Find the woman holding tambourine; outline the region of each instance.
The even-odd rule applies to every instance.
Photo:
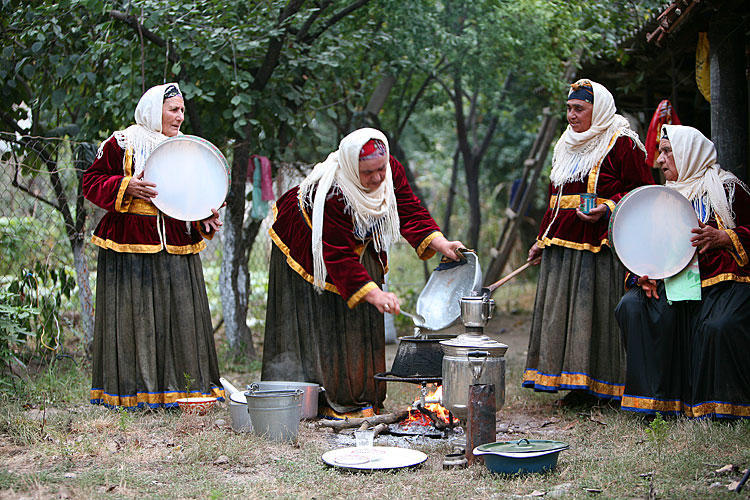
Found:
[[[184,102],[177,83],[151,87],[141,98],[135,110],[136,124],[114,133],[100,146],[96,160],[83,175],[83,191],[86,198],[107,211],[94,232],[92,242],[100,247],[97,266],[96,303],[91,403],[124,408],[177,406],[176,400],[191,395],[222,396],[211,321],[199,252],[206,247],[204,238],[210,239],[221,224],[216,210],[206,220],[190,223],[172,218],[160,212],[150,200],[158,194],[158,186],[142,179],[146,161],[153,150],[170,137],[176,136],[184,119]]]

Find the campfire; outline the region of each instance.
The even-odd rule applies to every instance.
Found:
[[[422,387],[420,397],[416,398],[409,409],[407,418],[398,423],[391,426],[391,432],[399,434],[419,434],[430,435],[434,430],[441,431],[439,437],[442,437],[443,431],[453,428],[457,423],[449,411],[440,404],[442,400],[442,386],[433,386],[431,383],[430,387],[426,386]]]

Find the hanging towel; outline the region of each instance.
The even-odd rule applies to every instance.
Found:
[[[251,155],[251,156],[248,166],[248,178],[252,178],[254,187],[256,183],[254,175],[255,166],[259,164],[260,166],[260,172],[259,185],[261,189],[261,196],[263,201],[272,201],[276,199],[273,191],[271,167],[271,162],[267,157],[259,155]]]

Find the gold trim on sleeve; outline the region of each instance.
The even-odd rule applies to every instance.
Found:
[[[352,309],[359,304],[362,300],[364,296],[372,290],[379,287],[371,280],[364,285],[347,300],[347,306]]]
[[[126,194],[126,190],[132,178],[131,176],[124,176],[121,181],[120,186],[116,195],[115,204],[115,211],[120,212],[128,212],[129,207],[133,199],[132,196]]]
[[[723,229],[729,236],[733,244],[735,250],[732,254],[735,260],[739,266],[743,267],[748,264],[748,257],[742,244],[739,238],[734,230],[730,229]]]
[[[436,254],[436,250],[429,248],[430,243],[439,236],[445,236],[439,231],[434,231],[424,238],[415,250],[420,259],[427,260]]]

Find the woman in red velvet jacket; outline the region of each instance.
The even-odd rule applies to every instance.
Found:
[[[649,414],[659,413],[680,414],[690,417],[750,418],[750,286],[750,270],[748,254],[750,247],[750,194],[747,187],[733,174],[718,167],[715,145],[693,127],[664,124],[657,163],[665,174],[666,186],[674,188],[691,201],[699,221],[699,227],[693,229],[692,245],[698,248],[701,299],[697,301],[668,301],[664,281],[634,276],[627,281],[631,288],[621,300],[615,313],[627,341],[627,372],[621,408]]]
[[[99,248],[97,275],[91,402],[112,407],[141,408],[175,407],[177,399],[191,395],[223,396],[220,382],[211,321],[199,252],[207,246],[202,238],[210,238],[221,225],[217,213],[201,223],[188,223],[174,219],[158,211],[150,199],[157,195],[157,186],[142,179],[146,160],[153,149],[169,137],[177,136],[184,117],[184,102],[178,86],[174,83],[152,87],[140,99],[135,112],[136,124],[115,133],[101,145],[97,158],[83,176],[83,191],[86,198],[107,211],[95,230],[92,240]]]
[[[540,391],[556,392],[561,389],[571,391],[559,403],[572,405],[602,398],[620,399],[625,372],[625,350],[614,315],[614,309],[624,291],[625,270],[610,247],[607,234],[609,216],[617,203],[628,191],[645,184],[654,184],[651,173],[645,162],[644,147],[624,117],[617,114],[613,97],[604,86],[588,80],[580,80],[571,87],[567,103],[568,126],[555,146],[550,177],[548,209],[544,215],[537,240],[528,252],[530,262],[541,256],[541,266],[533,314],[526,368],[523,375],[523,386]],[[586,214],[579,209],[582,194],[596,196],[595,207]]]
[[[381,406],[385,396],[385,384],[374,380],[374,374],[385,371],[384,312],[400,313],[399,300],[395,295],[380,289],[387,266],[387,249],[401,235],[411,244],[420,258],[427,259],[437,251],[454,260],[459,259],[460,242],[447,240],[409,186],[402,165],[390,156],[386,136],[376,129],[365,128],[354,131],[342,140],[337,151],[330,154],[326,161],[319,163],[302,183],[281,196],[274,207],[275,221],[269,232],[274,242],[270,264],[267,313],[263,354],[262,379],[319,382],[324,388],[328,414],[366,414]]]

